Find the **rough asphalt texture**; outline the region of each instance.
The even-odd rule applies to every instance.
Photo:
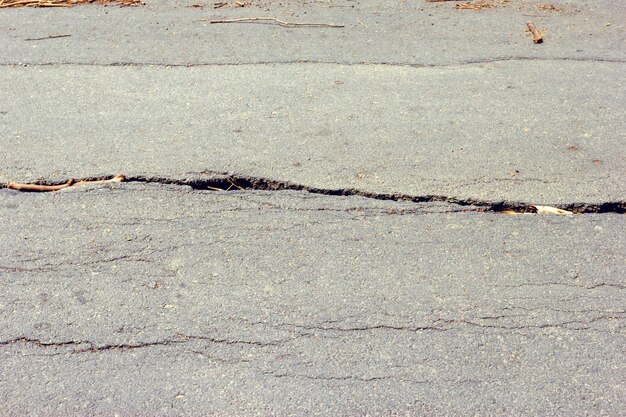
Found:
[[[95,189],[68,189],[55,194],[30,195],[7,190],[1,192],[0,225],[8,237],[2,247],[2,298],[2,380],[0,395],[15,414],[75,414],[181,415],[213,413],[236,414],[387,414],[392,412],[437,415],[509,414],[616,415],[623,405],[625,293],[623,279],[626,232],[622,215],[584,215],[537,221],[536,217],[459,212],[459,207],[386,202],[356,197],[328,197],[295,192],[196,192],[185,187],[131,184]]]
[[[479,11],[453,9],[450,3],[402,2],[332,2],[322,1],[293,5],[223,9],[183,7],[195,2],[152,2],[142,8],[80,7],[69,9],[4,9],[0,15],[0,83],[0,126],[6,151],[0,154],[0,181],[124,173],[180,177],[209,169],[291,181],[324,188],[357,188],[374,192],[400,192],[419,195],[433,194],[546,204],[581,202],[596,203],[623,200],[626,165],[623,79],[626,2],[573,2],[562,5],[562,12],[542,12],[535,2],[517,2]],[[263,24],[209,24],[199,19],[248,17],[261,15],[278,16],[286,20],[345,23],[346,28],[286,28]],[[531,18],[546,35],[546,43],[535,46],[525,31],[525,22]],[[71,33],[68,38],[28,41],[24,39]]]
[[[485,213],[468,203],[515,201],[528,204],[624,204],[626,161],[624,122],[625,2],[563,1],[558,12],[541,10],[537,1],[514,1],[481,11],[455,10],[452,3],[357,1],[260,2],[254,7],[213,9],[213,2],[149,0],[140,8],[87,6],[68,9],[0,9],[0,180],[52,182],[122,173],[151,181],[72,188],[55,193],[36,194],[0,189],[0,394],[0,415],[603,415],[625,415],[626,222],[620,213],[547,216]],[[222,172],[337,191],[353,189],[374,197],[326,195],[300,191],[198,191],[177,183]],[[209,24],[198,19],[272,16],[291,21],[343,23],[345,28],[286,28],[264,24]],[[443,196],[447,202],[382,201],[377,195]],[[543,45],[534,45],[523,29],[532,19],[547,38]],[[24,39],[63,34],[72,36],[31,42]]]

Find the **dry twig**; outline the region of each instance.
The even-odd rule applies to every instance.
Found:
[[[141,0],[0,0],[0,8],[19,7],[71,7],[78,4],[95,3],[100,4],[113,3],[122,6],[135,6],[141,4]]]
[[[72,35],[70,34],[65,34],[61,35],[52,35],[44,37],[36,38],[26,38],[25,41],[34,41],[43,40],[60,38],[69,37]]]
[[[106,183],[117,183],[125,181],[125,177],[123,174],[119,174],[114,177],[106,180],[81,180],[77,182],[73,179],[70,179],[67,183],[58,185],[50,185],[28,184],[15,183],[11,181],[7,181],[7,188],[27,192],[44,192],[57,191],[66,188],[79,185]]]
[[[216,187],[209,186],[205,186],[207,187],[207,189],[215,191],[225,191],[224,189]]]
[[[341,28],[345,25],[329,24],[325,23],[303,22],[289,22],[280,20],[276,18],[270,17],[251,17],[249,18],[243,18],[224,20],[211,20],[203,19],[197,21],[207,21],[211,24],[226,23],[236,23],[257,22],[261,22],[265,21],[274,22],[281,26],[286,27],[324,27]]]
[[[237,188],[239,190],[244,190],[244,188],[240,186],[236,183],[230,178],[227,178],[227,181],[232,185],[227,189],[229,190],[233,187]]]
[[[527,24],[528,28],[533,35],[533,42],[536,44],[541,43],[543,42],[543,38],[541,34],[536,27],[532,21],[528,21]]]

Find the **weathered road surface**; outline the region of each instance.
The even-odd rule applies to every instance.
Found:
[[[0,225],[6,236],[2,249],[2,379],[0,396],[14,414],[181,414],[387,414],[393,412],[423,414],[617,414],[623,405],[625,292],[623,279],[626,238],[623,215],[583,215],[538,221],[536,217],[473,213],[470,207],[378,201],[359,197],[321,196],[298,192],[209,192],[180,187],[131,183],[97,190],[75,188],[53,194],[27,195],[4,189],[1,194]]]
[[[625,24],[626,2],[576,2],[562,6],[563,12],[542,12],[534,2],[519,2],[477,12],[453,9],[451,3],[433,4],[414,0],[400,3],[370,2],[365,7],[353,2],[305,2],[299,5],[217,9],[182,7],[194,2],[151,2],[143,8],[86,7],[59,10],[5,9],[0,16],[0,125],[5,152],[0,153],[0,181],[114,174],[120,172],[180,178],[205,170],[231,172],[328,188],[356,188],[373,192],[447,195],[461,198],[508,199],[547,204],[579,202],[596,203],[623,200],[626,168],[624,97]],[[209,24],[198,19],[275,15],[287,20],[343,23],[346,28],[288,28],[263,24]],[[546,43],[535,46],[524,30],[530,18],[546,33]],[[65,34],[71,37],[33,41],[26,39]]]
[[[129,183],[76,187],[46,195],[0,189],[0,351],[0,415],[611,415],[626,414],[626,267],[624,89],[626,3],[605,1],[555,3],[561,12],[546,11],[533,1],[514,1],[481,11],[455,10],[452,3],[318,1],[219,9],[186,7],[201,1],[152,1],[140,8],[86,6],[67,9],[0,9],[0,181],[59,183],[71,177],[102,177],[124,171]],[[290,21],[342,23],[344,28],[288,28],[263,24],[209,24],[199,19],[271,16]],[[526,209],[532,204],[556,205],[583,213],[569,216],[498,215],[502,208]],[[546,43],[536,46],[523,30],[529,18],[546,34]],[[32,41],[27,39],[66,34],[70,37]]]

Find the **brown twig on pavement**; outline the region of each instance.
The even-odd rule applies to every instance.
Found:
[[[75,184],[74,180],[70,179],[67,183],[59,185],[47,185],[29,184],[25,184],[15,183],[11,181],[7,181],[7,188],[16,190],[21,191],[41,192],[56,191],[69,187]]]
[[[541,34],[536,27],[532,21],[528,21],[527,24],[528,28],[533,35],[533,40],[534,44],[543,43],[543,38]]]
[[[0,0],[0,8],[18,7],[25,6],[38,6],[43,3],[39,0]],[[59,7],[71,7],[71,4],[52,3],[49,5],[53,5]]]
[[[243,18],[224,20],[211,20],[203,19],[197,21],[207,21],[211,24],[226,23],[241,23],[250,22],[265,21],[274,22],[281,26],[286,27],[324,27],[341,28],[345,26],[343,25],[322,23],[306,22],[289,22],[280,20],[276,18],[270,17],[252,17],[250,18]]]
[[[117,183],[125,181],[125,177],[123,174],[119,174],[114,177],[106,180],[82,180],[77,182],[73,179],[70,179],[67,183],[58,185],[23,184],[10,181],[8,181],[6,187],[10,189],[27,192],[45,192],[56,191],[73,186],[82,185],[104,183]]]
[[[0,0],[0,8],[19,7],[71,7],[78,4],[95,3],[101,4],[112,3],[122,6],[132,6],[141,4],[141,0]]]
[[[62,35],[52,35],[44,37],[36,38],[29,38],[23,39],[26,41],[34,41],[43,40],[60,38],[69,37],[72,35],[70,34],[64,34]]]

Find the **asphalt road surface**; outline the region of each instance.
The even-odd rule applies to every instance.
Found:
[[[17,415],[108,414],[146,415],[259,414],[440,414],[617,415],[623,406],[624,253],[626,242],[623,214],[559,216],[538,222],[537,216],[476,213],[472,207],[394,202],[357,197],[323,196],[303,192],[195,191],[187,187],[130,183],[94,189],[71,188],[54,194],[26,194],[3,189],[0,224],[7,237],[2,246],[2,382],[0,390],[6,409]]]
[[[624,40],[625,2],[565,1],[549,5],[536,1],[487,2],[497,7],[459,11],[454,2],[396,1],[335,1],[260,2],[244,7],[214,7],[213,2],[148,0],[142,7],[0,8],[0,322],[0,415],[190,415],[593,415],[620,416],[626,414],[626,252]],[[122,171],[127,182],[77,186],[50,193],[27,193],[5,188],[8,180],[58,185],[73,177],[101,179]],[[345,27],[288,27],[259,23],[210,24],[207,20],[262,16],[293,22],[335,23]],[[504,214],[531,210],[537,204],[572,210],[572,215]],[[545,43],[536,46],[524,29],[531,19],[545,35]]]

